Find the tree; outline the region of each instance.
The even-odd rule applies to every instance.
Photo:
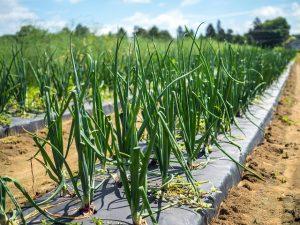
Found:
[[[84,26],[80,24],[78,24],[75,29],[75,35],[80,36],[88,36],[86,35],[90,34],[89,28],[86,26]]]
[[[168,31],[169,30],[161,30],[159,33],[159,38],[162,39],[168,40],[172,39],[172,37]]]
[[[212,24],[209,24],[206,30],[206,37],[208,37],[212,38],[216,37],[216,33],[214,28]]]
[[[118,28],[120,29],[118,30],[116,35],[119,37],[124,37],[122,36],[126,37],[127,35],[127,33],[124,28],[120,27],[122,28]]]
[[[261,20],[257,17],[256,17],[253,22],[253,25],[254,29],[260,29],[262,24]]]
[[[67,34],[71,33],[71,30],[67,27],[66,27],[62,28],[62,30],[58,33],[62,33]]]
[[[226,33],[225,38],[228,42],[232,42],[233,38],[233,30],[232,29],[228,29]]]
[[[226,39],[226,35],[224,30],[221,25],[221,21],[219,19],[217,22],[217,39],[220,41],[224,41]]]
[[[148,37],[148,33],[147,30],[144,29],[144,28],[137,26],[134,27],[134,33],[133,31],[134,35],[142,37]]]
[[[236,34],[238,35],[234,35],[232,39],[232,42],[238,44],[245,44],[246,40],[246,37],[242,35]]]
[[[152,38],[157,38],[159,35],[159,29],[155,26],[151,27],[148,31],[148,36]]]
[[[180,26],[178,26],[177,31],[177,37],[180,38],[184,37],[184,32],[182,27]]]
[[[38,36],[43,36],[47,34],[47,31],[36,27],[32,25],[24,25],[26,26],[22,26],[18,32],[16,34],[17,37],[23,37],[31,35]]]
[[[265,47],[274,47],[280,45],[286,41],[288,39],[289,35],[290,26],[287,22],[285,18],[281,17],[278,17],[272,20],[266,20],[265,22],[261,23],[259,19],[257,18],[254,20],[253,25],[253,29],[250,29],[248,33],[251,42],[260,46]]]
[[[195,34],[194,30],[192,29],[186,29],[186,32],[184,32],[190,36],[194,36]]]

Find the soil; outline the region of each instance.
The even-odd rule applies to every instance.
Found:
[[[30,160],[38,150],[38,148],[35,144],[31,136],[27,133],[23,133],[14,136],[10,136],[0,139],[0,176],[8,176],[17,179],[26,190],[32,197],[37,197],[51,190],[55,187],[55,182],[52,181],[46,173],[44,168],[36,159]],[[77,157],[76,150],[74,144],[71,147],[67,160],[70,166],[73,170],[76,168],[77,162]],[[63,130],[65,141],[63,142],[67,145],[68,138],[71,125],[71,121],[65,121],[63,126]],[[23,196],[17,189],[11,186],[16,198],[19,203],[24,203],[26,199]],[[37,132],[38,136],[44,137],[46,134],[46,128]]]
[[[253,152],[247,159],[246,165],[257,171],[264,177],[264,181],[257,179],[245,172],[240,183],[229,192],[228,196],[221,205],[217,216],[211,223],[211,225],[229,225],[233,224],[240,225],[260,224],[261,225],[275,225],[279,224],[290,225],[300,224],[300,58],[293,68],[292,73],[287,83],[272,122],[265,131],[265,137],[262,143]]]

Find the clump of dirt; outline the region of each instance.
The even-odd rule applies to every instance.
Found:
[[[287,83],[273,119],[271,123],[265,132],[265,138],[262,142],[247,159],[246,165],[258,172],[264,177],[264,181],[258,179],[247,172],[244,172],[241,182],[231,190],[225,201],[221,204],[218,215],[211,223],[211,225],[229,225],[233,224],[244,225],[256,224],[273,225],[279,224],[290,225],[300,224],[300,138],[300,61],[293,68],[292,73]]]

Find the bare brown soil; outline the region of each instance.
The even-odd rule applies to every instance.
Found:
[[[300,59],[293,69],[291,76],[288,81],[278,106],[273,120],[265,132],[265,138],[262,144],[255,149],[253,153],[247,159],[247,166],[259,172],[265,178],[264,182],[255,178],[244,172],[242,180],[237,187],[232,188],[226,200],[221,204],[218,215],[211,223],[211,225],[229,225],[233,224],[242,225],[258,224],[263,225],[278,225],[276,224],[293,225],[300,224]]]
[[[8,176],[17,179],[28,192],[32,197],[36,197],[47,192],[55,187],[55,183],[51,180],[47,174],[46,175],[45,169],[36,159],[30,160],[33,156],[38,150],[38,148],[35,144],[31,136],[25,133],[13,136],[6,137],[0,139],[0,176]],[[74,145],[73,145],[68,156],[67,160],[71,168],[75,169],[77,164],[77,155],[76,150]],[[67,144],[67,140],[71,124],[71,121],[65,121],[64,124],[63,129],[65,140],[65,144]],[[17,199],[20,203],[24,203],[25,199],[22,194],[12,187]],[[39,136],[45,136],[46,132],[46,128],[37,132]]]

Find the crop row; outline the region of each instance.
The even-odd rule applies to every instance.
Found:
[[[27,62],[35,77],[46,115],[45,119],[48,129],[47,137],[40,137],[35,134],[31,134],[38,148],[35,156],[45,168],[50,178],[57,184],[57,188],[49,198],[41,202],[34,201],[17,181],[8,177],[0,177],[0,224],[19,217],[26,224],[21,208],[6,184],[13,183],[36,209],[51,221],[58,221],[40,207],[59,194],[74,193],[81,202],[79,213],[94,213],[93,196],[102,183],[96,184],[97,164],[106,172],[109,167],[117,168],[117,175],[110,175],[121,184],[130,208],[133,224],[144,224],[144,218],[149,216],[154,224],[156,222],[149,195],[158,189],[160,194],[166,193],[174,180],[174,175],[171,171],[171,162],[176,161],[186,178],[185,182],[193,196],[193,204],[198,208],[202,207],[202,201],[198,183],[192,175],[191,170],[200,167],[197,159],[204,158],[208,164],[211,146],[215,146],[232,160],[239,164],[218,144],[218,135],[223,134],[232,145],[236,145],[231,139],[230,132],[232,124],[238,125],[235,118],[244,115],[252,101],[276,80],[292,57],[294,53],[281,49],[266,50],[247,46],[233,46],[225,44],[215,45],[206,40],[198,40],[194,35],[170,43],[164,48],[158,48],[154,42],[141,45],[138,38],[124,44],[122,38],[118,39],[113,53],[107,52],[94,57],[89,54],[76,54],[70,45],[70,56],[62,60],[56,60],[50,55],[41,58],[36,68]],[[22,108],[26,97],[26,63],[20,51],[15,51],[11,62],[2,64],[0,86],[2,111],[12,95]],[[103,84],[111,90],[114,107],[114,114],[107,116],[103,110]],[[71,112],[73,119],[67,145],[63,140],[62,115],[68,108]],[[161,182],[159,186],[149,188],[149,165],[158,168]],[[68,154],[78,154],[78,165],[76,175],[70,168],[68,161]],[[7,195],[17,210],[12,215],[6,212]],[[94,106],[91,114],[86,111],[84,105],[88,97]],[[70,146],[75,142],[76,152],[70,152]],[[72,189],[67,184],[67,178],[70,178]],[[146,148],[142,147],[141,143],[146,143]],[[47,145],[52,151],[46,151]]]

